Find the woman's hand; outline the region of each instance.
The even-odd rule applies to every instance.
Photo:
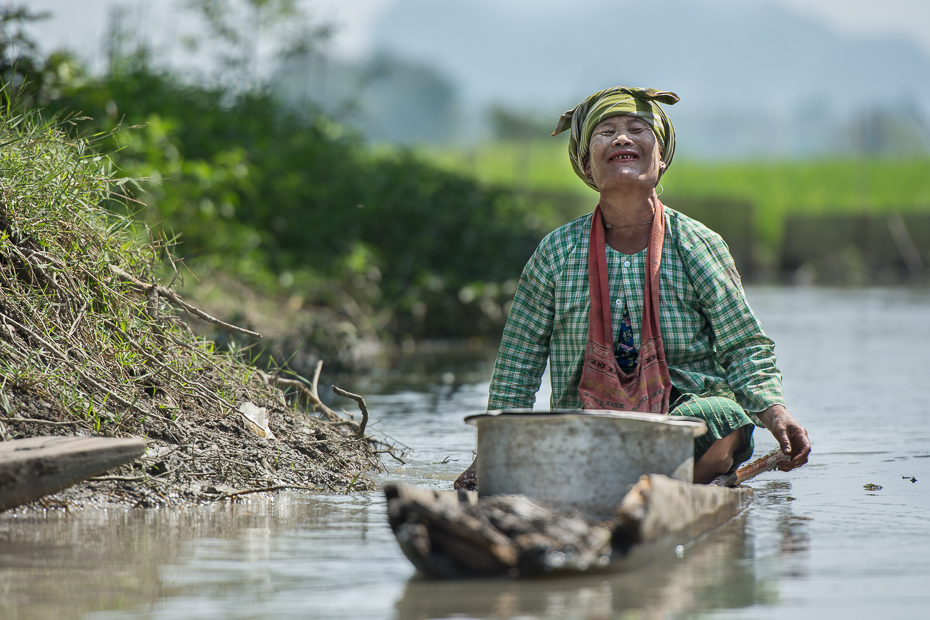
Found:
[[[788,461],[779,463],[777,467],[783,471],[788,471],[807,463],[811,448],[807,431],[793,417],[783,405],[774,405],[758,415],[759,419],[772,434],[778,442],[783,453],[792,458]]]

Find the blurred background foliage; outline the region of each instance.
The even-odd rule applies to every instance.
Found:
[[[414,338],[456,338],[498,334],[504,318],[504,305],[524,264],[546,227],[538,218],[527,220],[528,206],[516,193],[434,165],[411,150],[373,151],[363,136],[308,103],[296,107],[275,96],[252,72],[252,55],[226,53],[244,47],[221,2],[191,3],[213,26],[213,36],[221,44],[210,52],[223,54],[222,73],[209,82],[186,80],[156,67],[149,50],[128,35],[116,14],[109,44],[109,69],[104,75],[90,77],[74,58],[62,53],[40,58],[29,45],[11,44],[17,23],[39,17],[22,8],[4,15],[6,101],[65,119],[82,135],[98,135],[97,147],[109,156],[120,175],[130,179],[138,218],[175,241],[175,259],[202,279],[220,272],[262,294],[290,300],[290,308],[313,305],[343,309],[358,333],[398,342]],[[294,17],[292,2],[250,2],[257,12],[272,12],[281,19]],[[300,30],[300,40],[323,38],[325,31]],[[287,54],[301,52],[292,45]]]

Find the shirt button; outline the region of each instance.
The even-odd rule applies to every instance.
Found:
[[[622,301],[621,299],[617,299],[615,302],[615,304],[618,308],[619,307],[622,305]]]
[[[631,263],[629,262],[631,261],[626,261],[622,264],[626,267],[629,267]]]

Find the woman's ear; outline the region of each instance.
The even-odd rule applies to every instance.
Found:
[[[590,156],[583,158],[583,171],[586,177],[593,180],[592,177],[590,167]]]

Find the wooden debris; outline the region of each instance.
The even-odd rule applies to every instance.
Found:
[[[384,488],[388,501],[389,521],[403,551],[418,569],[425,574],[446,577],[509,575],[551,571],[560,569],[583,570],[597,564],[610,548],[610,529],[574,511],[562,512],[539,505],[520,495],[502,495],[478,500],[475,492],[448,492],[389,485]]]
[[[0,443],[0,511],[26,503],[55,492],[139,457],[145,452],[146,444],[142,438],[120,438],[47,436],[16,440]]]

